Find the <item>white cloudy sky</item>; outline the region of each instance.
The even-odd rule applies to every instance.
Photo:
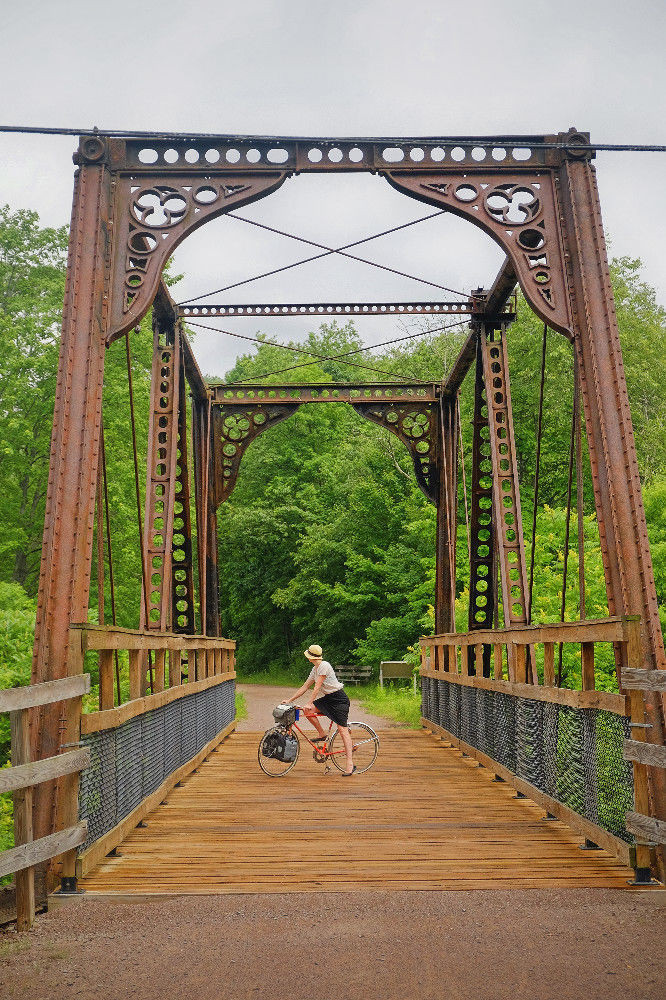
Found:
[[[574,125],[601,142],[666,143],[666,59],[666,5],[663,0],[479,0],[475,3],[381,0],[178,0],[102,3],[91,0],[0,0],[4,39],[0,81],[0,123],[9,124],[318,136],[398,136],[556,132]],[[425,214],[428,208],[394,192],[378,177],[351,174],[292,178],[278,193],[244,211],[252,217],[325,244],[340,245]],[[645,276],[665,303],[663,186],[666,154],[601,153],[596,157],[605,223],[615,253],[642,257]],[[490,282],[502,253],[484,234],[455,218],[446,216],[363,247],[364,256],[463,291]],[[176,294],[181,300],[306,256],[302,246],[226,219],[204,226],[177,251],[174,269],[186,275]],[[45,224],[61,225],[69,219],[75,139],[0,135],[1,202],[37,210]],[[236,290],[227,301],[392,300],[432,296],[428,287],[335,257]],[[228,337],[200,334],[196,352],[206,372],[223,375],[242,346]],[[359,327],[366,342],[373,343],[402,331],[398,321],[365,319]],[[306,321],[263,320],[261,330],[280,339],[307,334]],[[227,328],[254,334],[258,320],[226,320]]]

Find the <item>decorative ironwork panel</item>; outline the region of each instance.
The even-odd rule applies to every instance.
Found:
[[[189,460],[185,371],[184,358],[181,352],[177,420],[178,442],[172,547],[172,630],[177,633],[195,633],[192,535],[190,497]]]
[[[494,507],[494,523],[498,545],[504,619],[506,627],[527,623],[527,577],[510,390],[505,331],[503,327],[492,332],[493,340],[489,339],[486,328],[481,331],[481,349],[490,433],[490,445]]]
[[[213,420],[214,434],[222,441],[220,467],[216,472],[218,479],[217,495],[220,501],[227,499],[235,486],[242,457],[250,443],[264,430],[284,420],[298,409],[300,403],[275,405],[261,403],[253,405],[229,404],[215,406]]]
[[[148,598],[141,606],[141,627],[166,631],[170,629],[172,572],[171,562],[174,510],[178,464],[178,408],[181,367],[180,335],[178,330],[162,333],[157,326],[154,333],[146,494],[146,516],[144,530],[144,544]]]
[[[438,425],[439,405],[431,403],[419,403],[399,404],[383,402],[373,403],[353,403],[352,407],[364,417],[384,427],[399,438],[409,449],[413,463],[417,482],[420,488],[429,501],[436,505],[439,497],[439,471],[438,462],[440,454]]]

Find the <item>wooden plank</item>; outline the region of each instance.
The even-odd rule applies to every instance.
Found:
[[[89,650],[112,649],[136,650],[207,649],[235,649],[235,641],[230,639],[167,633],[126,629],[115,626],[99,626],[84,624],[74,624],[69,627],[76,631],[83,631],[84,635],[85,648]]]
[[[484,644],[503,643],[515,643],[527,645],[549,642],[579,643],[586,642],[623,642],[626,637],[627,619],[615,617],[611,618],[531,626],[517,625],[507,629],[483,630],[465,633],[451,633],[420,638],[421,643],[429,643],[436,646],[457,644],[464,645],[475,645],[478,641]]]
[[[163,799],[167,792],[202,763],[211,752],[228,736],[234,731],[236,724],[235,720],[229,724],[196,755],[166,778],[164,782],[134,810],[115,827],[80,854],[77,865],[77,870],[80,875],[84,875],[103,859],[111,851],[121,843],[125,838]]]
[[[74,676],[70,676],[59,679],[22,687],[0,690],[0,712],[14,712],[24,709],[46,705],[83,695],[90,692],[90,677],[87,673]]]
[[[14,842],[18,850],[22,844],[27,848],[33,840],[33,789],[28,786],[19,786],[13,793],[14,829]],[[16,871],[16,894],[17,930],[29,930],[35,919],[35,885],[33,868],[28,866],[26,871]],[[31,753],[29,727],[29,713],[26,708],[10,714],[11,744],[11,759],[19,768],[30,766]],[[0,868],[3,862],[0,854]]]
[[[159,693],[165,690],[165,661],[166,649],[158,649],[155,651],[154,666],[154,693]]]
[[[629,832],[640,838],[644,841],[651,844],[666,844],[666,821],[660,820],[635,812],[628,812],[626,816],[626,827]]]
[[[570,689],[519,683],[491,678],[475,677],[437,673],[431,670],[421,670],[421,676],[433,677],[450,682],[530,699],[578,708],[593,708],[600,709],[622,716],[626,716],[626,701],[625,696],[610,692],[594,691],[579,691]]]
[[[83,715],[81,722],[81,732],[87,734],[117,727],[127,720],[167,704],[196,692],[204,690],[235,678],[236,674],[234,673],[216,676],[185,684],[150,695],[137,698],[105,712],[96,712]]]
[[[544,645],[544,677],[543,682],[544,686],[553,687],[555,686],[554,654],[554,642],[546,642]]]
[[[87,837],[87,822],[83,821],[76,825],[37,840],[15,847],[0,854],[0,878],[13,873],[18,873],[58,856],[66,851],[76,847],[85,841]]]
[[[629,690],[642,690],[666,692],[666,670],[657,670],[637,669],[625,669],[622,674],[622,687]]]
[[[101,650],[99,654],[99,709],[102,711],[113,708],[114,702],[113,650]]]
[[[438,734],[502,778],[508,784],[575,830],[614,855],[624,864],[629,865],[630,861],[629,845],[602,828],[591,822],[560,802],[519,777],[502,765],[476,748],[455,737],[449,732],[425,719],[421,719],[422,725],[427,729]]]
[[[649,766],[660,767],[666,768],[666,746],[657,745],[635,740],[624,740],[624,746],[623,759],[627,761],[632,761]],[[0,780],[2,776],[2,772],[0,770]]]
[[[594,691],[595,687],[595,655],[593,642],[583,642],[581,645],[581,682],[583,691]]]
[[[31,787],[44,781],[55,779],[74,772],[77,772],[90,765],[90,751],[88,747],[83,749],[69,751],[60,755],[21,765],[0,769],[0,793]]]
[[[278,782],[263,774],[255,762],[260,733],[235,733],[148,814],[144,825],[127,833],[118,856],[101,858],[80,884],[89,896],[136,899],[146,895],[288,892],[311,892],[544,888],[605,886],[626,890],[632,872],[605,851],[580,852],[581,838],[561,822],[543,823],[543,810],[527,799],[517,801],[510,785],[492,781],[493,773],[424,731],[393,729],[379,732],[380,754],[372,771],[343,782],[303,752],[294,770]]]
[[[141,658],[140,651],[136,650],[129,650],[129,689],[130,703],[141,697]]]
[[[173,650],[169,652],[169,684],[170,688],[179,687],[182,683],[182,674],[181,670],[182,658],[182,654],[181,650]]]
[[[515,673],[516,683],[523,685],[526,685],[527,679],[526,646],[521,644],[515,646]]]

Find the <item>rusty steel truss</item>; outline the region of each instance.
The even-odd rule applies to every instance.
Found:
[[[470,629],[490,627],[495,617],[496,580],[500,579],[505,623],[525,623],[529,613],[505,334],[514,312],[510,298],[517,283],[535,314],[572,343],[579,374],[610,615],[641,615],[645,668],[666,668],[621,352],[589,137],[572,129],[561,134],[393,142],[342,140],[238,140],[82,136],[78,147],[61,348],[57,383],[32,680],[39,682],[68,674],[69,624],[87,621],[99,457],[105,351],[154,307],[154,354],[144,547],[149,564],[142,624],[148,628],[193,632],[195,597],[188,463],[193,460],[197,537],[198,595],[203,633],[218,635],[217,509],[233,488],[244,451],[257,435],[307,403],[340,400],[400,438],[410,450],[419,486],[437,509],[436,630],[454,630],[458,452],[457,393],[470,366],[476,366],[471,523]],[[163,267],[178,245],[197,228],[231,210],[266,197],[299,172],[370,171],[407,196],[468,220],[500,245],[507,257],[491,290],[474,292],[468,304],[438,304],[432,311],[469,313],[473,331],[443,384],[276,386],[206,386],[182,330],[183,316],[314,314],[309,304],[174,306],[161,282]],[[57,754],[62,723],[57,707],[44,707],[32,735],[39,757]],[[38,837],[57,829],[60,798],[51,786],[39,786],[35,813]],[[649,740],[664,743],[664,708],[657,695],[646,696]],[[650,774],[653,815],[666,820],[666,789],[655,768]],[[322,303],[320,315],[371,315],[382,304],[357,304],[361,311],[340,312],[346,304]],[[192,399],[190,455],[186,409],[186,383]],[[401,303],[393,312],[427,312],[419,303]]]

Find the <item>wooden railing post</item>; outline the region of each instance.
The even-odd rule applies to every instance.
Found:
[[[630,689],[628,694],[630,718],[632,727],[632,740],[641,743],[646,742],[646,722],[644,694],[642,690]],[[649,800],[647,766],[635,760],[633,766],[634,794],[634,812],[648,817],[650,811]],[[627,664],[630,669],[642,668],[641,623],[640,619],[630,619],[625,621],[625,633],[627,640]],[[635,845],[635,857],[634,864],[636,884],[649,884],[651,880],[650,848],[648,844],[637,839]]]
[[[33,866],[15,873],[17,920],[17,930],[22,931],[29,930],[34,922],[35,914],[35,871]],[[14,822],[14,838],[15,846],[30,843],[33,839],[33,787],[16,789],[13,794]],[[11,745],[11,757],[12,767],[28,764],[31,760],[29,726],[29,712],[26,708],[10,713]]]
[[[60,824],[63,828],[74,827],[79,817],[78,799],[80,779],[80,771],[75,771],[64,776],[61,781],[62,820]],[[61,750],[79,745],[81,738],[82,697],[75,697],[67,700],[64,704],[64,716],[65,720]],[[84,674],[85,630],[78,635],[71,635],[68,653],[68,674],[71,676]],[[61,892],[77,892],[76,868],[77,848],[75,847],[61,855]],[[113,652],[109,650],[108,665],[108,677],[110,688],[110,707],[113,708]],[[100,693],[101,691],[101,673],[100,675]]]

